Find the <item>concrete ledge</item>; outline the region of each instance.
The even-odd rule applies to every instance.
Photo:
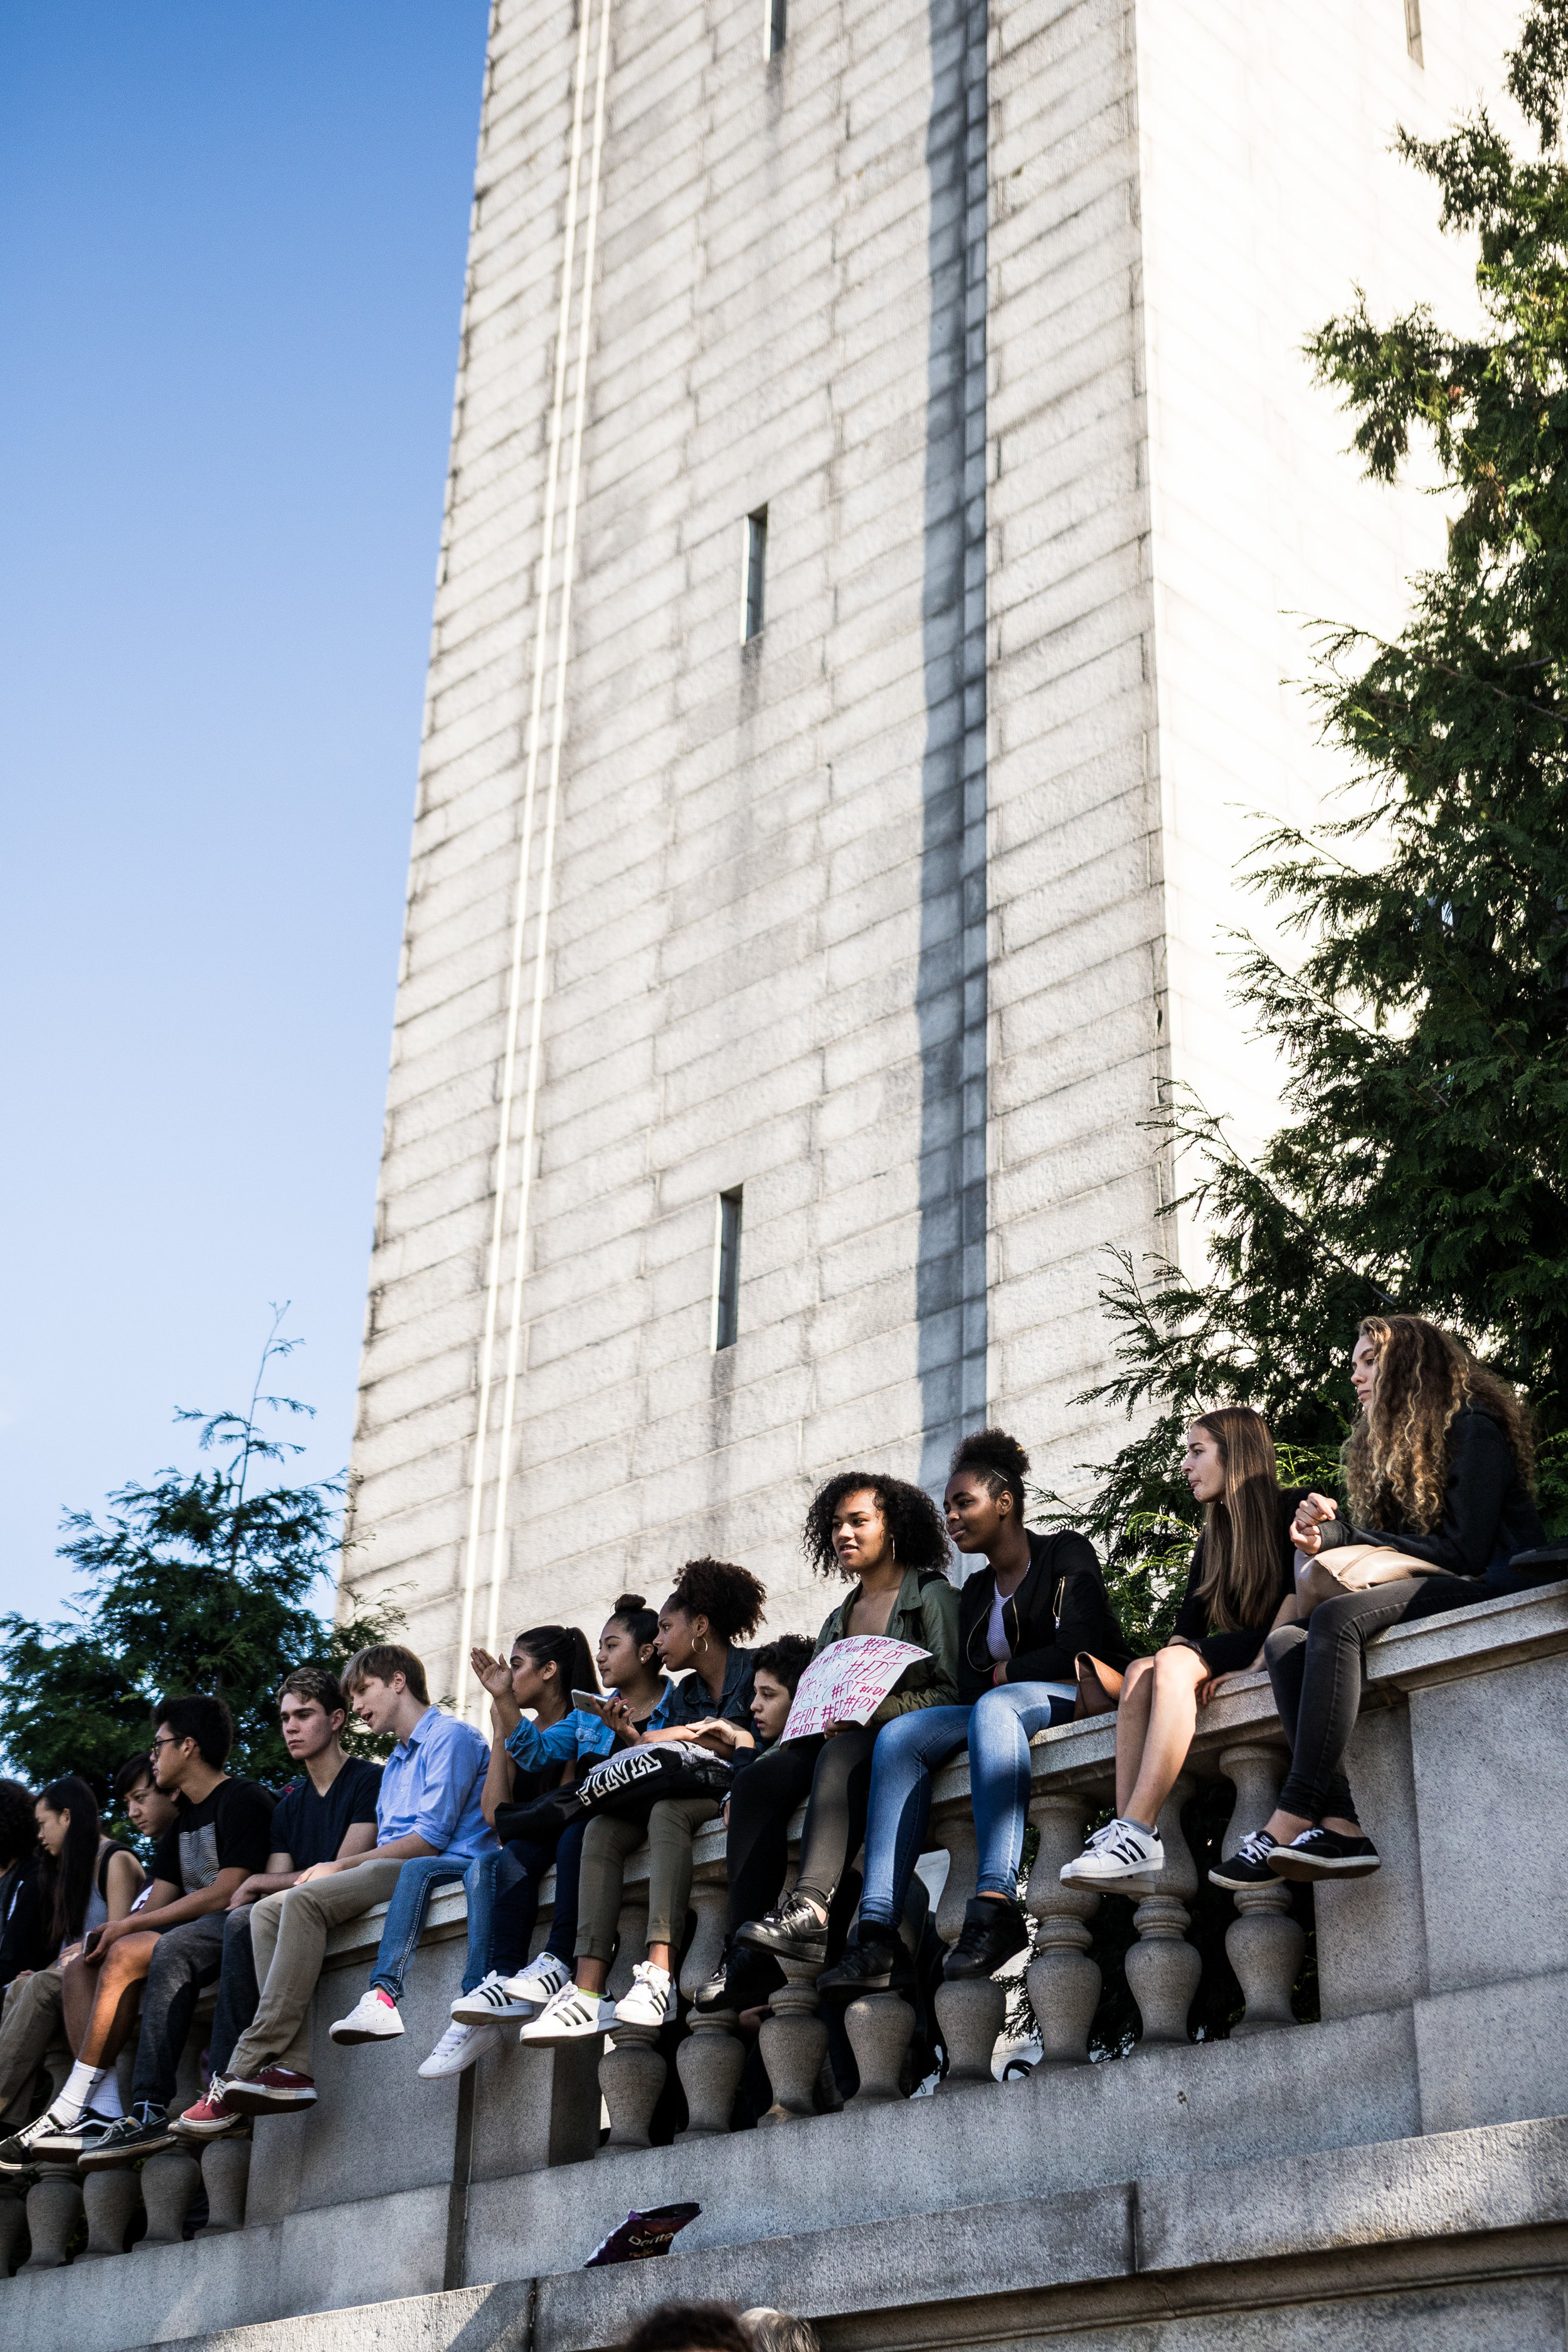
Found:
[[[780,2305],[812,2318],[830,2352],[994,2342],[1037,2335],[1163,2352],[1205,2347],[1395,2346],[1421,2352],[1465,2352],[1478,2341],[1516,2351],[1563,2344],[1563,2276],[1568,2270],[1568,2118],[1327,2152],[1309,2159],[952,2209],[674,2254],[659,2262],[595,2272],[577,2270],[189,2336],[158,2336],[171,2352],[604,2352],[653,2304],[669,2297]]]

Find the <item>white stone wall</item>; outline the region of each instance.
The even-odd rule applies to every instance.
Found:
[[[784,56],[765,65],[759,0],[705,8],[615,0],[510,1525],[499,1627],[566,1616],[596,1630],[610,1598],[628,1583],[658,1600],[682,1559],[710,1549],[746,1561],[770,1582],[773,1624],[815,1627],[827,1604],[803,1588],[796,1528],[816,1473],[858,1456],[912,1473],[922,1434],[912,1302],[921,1116],[913,976],[919,950],[929,78],[924,8],[899,1],[798,8]],[[358,1591],[413,1582],[409,1637],[453,1689],[484,1318],[575,59],[571,11],[500,0],[492,45],[355,1464]],[[741,1337],[715,1356],[710,1342],[715,1194],[743,1182]],[[743,652],[738,632],[742,518],[765,501],[771,518],[763,636]],[[491,1567],[497,1443],[488,1449],[475,1630],[482,1637]],[[522,1153],[510,1165],[497,1358],[505,1351]],[[537,909],[542,834],[535,823],[530,908]]]
[[[1245,806],[1309,812],[1330,772],[1288,678],[1306,667],[1296,611],[1396,620],[1404,576],[1442,529],[1417,495],[1358,483],[1344,420],[1310,383],[1299,343],[1363,279],[1375,301],[1464,299],[1467,257],[1437,238],[1429,191],[1384,152],[1397,116],[1427,129],[1497,73],[1512,6],[1425,0],[1426,73],[1407,62],[1399,0],[992,0],[986,93],[969,0],[795,0],[783,56],[763,61],[762,0],[496,0],[355,1453],[354,1591],[404,1588],[411,1639],[456,1692],[467,1583],[476,1636],[562,1617],[594,1630],[624,1585],[659,1597],[692,1552],[742,1559],[771,1584],[773,1629],[816,1624],[826,1597],[803,1579],[795,1530],[814,1482],[852,1460],[930,1477],[949,1421],[983,1402],[952,1341],[987,1365],[988,1400],[1058,1484],[1118,1434],[1070,1400],[1107,1368],[1098,1292],[1107,1246],[1158,1247],[1162,1171],[1142,1122],[1173,1072],[1257,1128],[1273,1116],[1271,1081],[1225,1008],[1215,926],[1250,916],[1228,880]],[[941,1183],[983,1140],[988,1165],[987,1293],[944,1307]],[[739,1344],[710,1348],[715,1195],[745,1187]],[[766,630],[740,646],[742,519],[767,504]],[[980,1037],[989,1060],[986,1133],[942,1142]],[[572,491],[585,247],[595,239],[576,497]],[[563,533],[574,531],[572,620],[559,670]],[[984,623],[986,677],[963,681],[964,633]],[[499,1256],[492,1225],[502,1118],[509,1122]],[[981,107],[963,176],[963,75]],[[502,1429],[510,1424],[505,1525],[496,1544]],[[602,131],[595,136],[598,43],[608,9]],[[987,571],[963,602],[963,552]]]

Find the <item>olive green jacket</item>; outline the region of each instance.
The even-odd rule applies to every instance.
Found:
[[[911,1662],[896,1685],[868,1719],[871,1726],[879,1726],[902,1714],[958,1703],[957,1677],[959,1592],[941,1570],[906,1570],[885,1629],[885,1636],[925,1648],[930,1658]],[[847,1636],[849,1614],[862,1593],[858,1580],[821,1627],[814,1655]]]

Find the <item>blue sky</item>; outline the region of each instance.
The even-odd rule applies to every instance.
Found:
[[[247,1396],[274,1300],[292,1300],[288,1390],[315,1405],[306,1472],[341,1465],[350,1441],[483,67],[485,0],[82,1],[68,9],[30,0],[0,18],[0,486],[7,554],[0,579],[0,768],[5,805],[0,919],[5,1344],[0,1361],[0,1604],[47,1613],[69,1583],[53,1557],[61,1513],[192,1453],[174,1407],[223,1408]]]

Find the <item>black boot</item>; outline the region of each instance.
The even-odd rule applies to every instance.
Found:
[[[1029,1946],[1027,1926],[1018,1906],[1014,1901],[975,1897],[967,1904],[963,1928],[942,1968],[944,1979],[965,1980],[990,1977],[1007,1959]]]
[[[760,1920],[746,1923],[737,1931],[741,1943],[781,1957],[824,1965],[826,1958],[827,1924],[818,1916],[815,1907],[797,1893],[791,1892]]]
[[[733,1943],[727,1944],[714,1970],[700,1988],[692,2005],[700,2015],[723,2011],[741,2011],[765,2004],[784,1979],[776,1960],[762,1951]]]
[[[869,1993],[912,1989],[917,1978],[914,1968],[900,1934],[879,1922],[861,1922],[837,1965],[817,1978],[819,1993],[849,2000]]]

